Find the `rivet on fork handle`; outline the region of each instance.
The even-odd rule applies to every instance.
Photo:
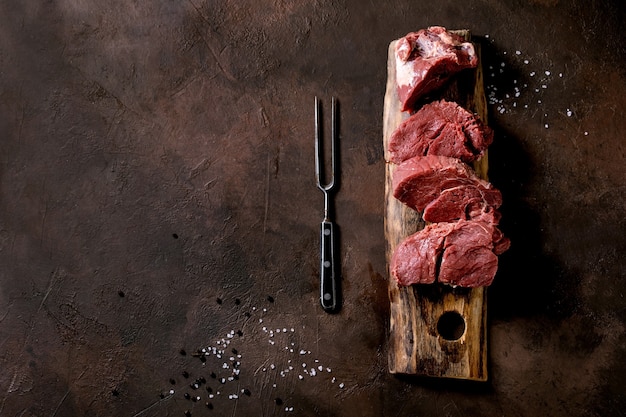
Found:
[[[337,140],[336,118],[337,110],[336,99],[332,96],[331,105],[332,116],[331,121],[331,170],[330,179],[323,184],[320,178],[325,170],[322,140],[320,109],[320,100],[315,96],[315,138],[316,182],[318,187],[324,194],[324,219],[321,224],[320,253],[320,303],[325,311],[332,312],[338,310],[338,291],[336,273],[335,240],[334,225],[331,219],[332,217],[330,201],[330,194],[335,186],[336,164],[336,153],[335,148]]]

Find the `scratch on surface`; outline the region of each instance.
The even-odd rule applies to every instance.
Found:
[[[71,388],[68,388],[64,395],[61,399],[59,403],[55,409],[51,417],[55,417],[56,416],[58,411],[65,400],[71,391]],[[75,382],[78,382],[86,372],[86,370],[83,370],[79,376],[77,378]]]
[[[262,106],[259,110],[259,120],[262,127],[268,127],[269,125],[269,120],[264,108]]]
[[[5,405],[5,403],[9,395],[13,390],[17,377],[18,371],[19,370],[15,369],[11,382],[5,393],[4,397],[1,404],[0,405],[0,415],[1,415]]]
[[[269,363],[269,358],[268,358],[255,370],[253,375],[255,375],[255,377],[258,373],[260,371],[267,366],[268,361]]]
[[[0,319],[0,323],[2,323],[5,319],[9,313],[11,306],[12,308],[13,302],[11,302],[7,307],[7,309],[5,313]]]
[[[196,177],[203,171],[205,171],[210,167],[211,163],[207,158],[204,158],[194,167],[190,170],[189,179],[192,179]]]
[[[64,395],[61,399],[59,403],[55,409],[51,417],[55,417],[56,416],[59,409],[69,394],[70,393],[70,389],[68,388]]]
[[[237,81],[235,77],[222,66],[219,56],[221,51],[215,51],[208,41],[203,35],[199,28],[195,26],[197,32],[213,57],[219,69],[226,77],[228,79],[233,82]],[[200,18],[206,23],[210,26],[210,24],[193,1],[189,0],[189,2],[195,10]]]
[[[60,272],[58,267],[52,274],[52,275],[48,284],[48,287],[44,296],[38,308],[37,313],[39,313],[43,307],[53,287],[54,281],[55,283],[55,278],[59,276]]]
[[[170,93],[170,97],[176,97],[180,95],[186,90],[187,90],[190,85],[194,82],[199,79],[200,75],[201,74],[196,74],[191,77],[184,83],[175,91],[171,94]]]

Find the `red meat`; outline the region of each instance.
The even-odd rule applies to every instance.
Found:
[[[397,41],[395,48],[397,89],[402,111],[408,111],[412,110],[416,101],[425,95],[438,89],[442,86],[455,74],[466,68],[475,68],[479,62],[472,42],[465,42],[463,38],[449,32],[443,27],[435,26],[410,33]]]
[[[398,164],[414,156],[423,156],[428,154],[455,157],[465,162],[475,161],[483,155],[485,150],[493,142],[493,131],[482,123],[479,118],[455,103],[442,100],[424,105],[421,109],[400,124],[390,137],[388,147],[391,162]]]
[[[501,193],[488,182],[479,178],[469,166],[454,158],[432,155],[410,158],[399,165],[392,176],[393,196],[403,203],[417,211],[423,212],[424,220],[431,222],[453,221],[459,219],[473,218],[482,213],[492,211],[500,206],[502,201]]]

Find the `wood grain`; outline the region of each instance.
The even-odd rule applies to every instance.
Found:
[[[487,380],[487,331],[486,322],[487,296],[485,288],[454,288],[440,284],[399,287],[389,273],[388,288],[390,303],[390,318],[389,371],[395,374],[416,374],[428,376],[467,379],[481,381]],[[425,226],[420,214],[399,202],[392,196],[392,180],[395,164],[386,162],[385,210],[385,233],[387,244],[386,256],[388,265],[397,246],[402,240]],[[454,101],[479,115],[487,125],[487,112],[480,59],[478,68],[464,71],[456,77],[439,97]],[[394,48],[396,41],[389,44],[387,65],[388,73],[383,115],[383,140],[386,161],[390,160],[386,147],[391,134],[409,114],[400,111],[400,102],[396,93]],[[465,331],[457,340],[444,339],[438,330],[439,318],[446,312],[456,312],[461,315],[465,323]],[[473,165],[480,178],[487,179],[487,154]],[[454,31],[469,40],[469,30]]]

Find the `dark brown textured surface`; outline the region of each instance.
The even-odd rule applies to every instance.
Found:
[[[623,22],[626,16],[620,2],[546,1],[516,2],[386,2],[329,1],[313,2],[89,2],[62,0],[55,2],[4,2],[0,7],[0,188],[0,415],[101,416],[234,415],[369,416],[392,415],[620,416],[626,406],[625,220],[626,178],[624,147],[626,82]],[[381,142],[387,47],[390,41],[429,24],[470,29],[482,44],[491,115],[496,137],[489,154],[490,178],[503,192],[502,229],[514,242],[489,293],[490,381],[481,385],[394,377],[386,373],[388,307],[383,222],[384,165]],[[344,303],[339,315],[326,315],[318,305],[318,234],[323,195],[315,188],[313,170],[313,95],[327,99],[334,93],[341,101],[341,187],[336,199],[336,219],[340,229]],[[227,354],[201,362],[193,353],[199,348],[225,346]],[[200,402],[184,398],[196,392],[189,384],[205,376]],[[219,381],[233,375],[233,365],[240,369],[238,379]]]

